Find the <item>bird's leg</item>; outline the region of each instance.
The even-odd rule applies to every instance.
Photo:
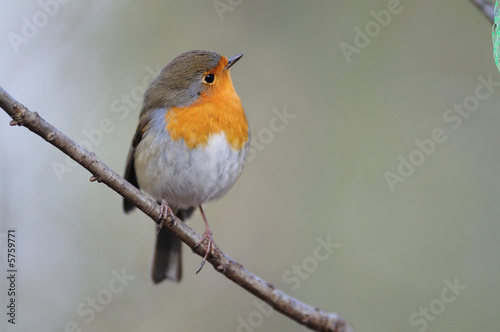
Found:
[[[199,273],[203,267],[208,257],[209,253],[213,253],[213,245],[214,245],[213,241],[212,232],[207,221],[203,210],[201,205],[199,205],[199,207],[205,226],[205,231],[200,242],[197,243],[193,249],[200,245],[203,242],[208,239],[207,248],[206,252],[201,263],[200,267],[196,273]]]
[[[163,227],[163,226],[169,215],[169,214],[173,213],[173,212],[164,198],[162,198],[161,204],[160,215],[157,221],[157,224],[159,221],[158,228],[158,233]]]

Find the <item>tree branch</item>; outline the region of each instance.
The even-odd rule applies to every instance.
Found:
[[[494,24],[494,10],[495,4],[491,2],[488,0],[470,0],[483,14],[490,22],[492,24]]]
[[[90,180],[104,183],[116,192],[131,202],[158,224],[160,219],[161,209],[153,200],[121,177],[100,160],[95,153],[87,151],[56,128],[42,118],[35,112],[30,111],[0,87],[0,105],[12,118],[11,125],[23,126],[40,136],[63,152],[93,174]],[[299,323],[317,331],[340,332],[353,332],[352,328],[347,321],[338,314],[328,312],[315,308],[296,299],[279,290],[272,285],[253,274],[222,252],[218,247],[214,246],[213,254],[209,256],[208,260],[217,271],[270,305],[278,311]],[[201,240],[201,236],[183,222],[170,213],[163,226],[177,236],[197,254],[203,257],[206,250],[205,243],[195,248],[196,244]]]

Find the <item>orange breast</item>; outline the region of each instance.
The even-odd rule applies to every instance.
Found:
[[[233,148],[238,150],[243,148],[249,137],[247,120],[240,100],[233,87],[228,71],[222,71],[217,78],[217,83],[207,89],[206,93],[202,94],[197,102],[187,107],[170,109],[166,114],[167,129],[171,135],[173,140],[183,139],[187,147],[194,148],[207,145],[210,135],[215,134],[224,133],[228,142]]]

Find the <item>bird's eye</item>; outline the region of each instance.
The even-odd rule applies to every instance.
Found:
[[[215,78],[213,74],[207,74],[204,78],[204,80],[205,82],[210,84],[214,82]]]

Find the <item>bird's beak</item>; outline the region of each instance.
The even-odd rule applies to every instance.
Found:
[[[240,55],[237,55],[229,59],[228,58],[228,63],[226,67],[225,66],[224,70],[227,70],[233,65],[240,59],[243,57],[243,54],[238,54]]]

